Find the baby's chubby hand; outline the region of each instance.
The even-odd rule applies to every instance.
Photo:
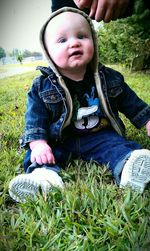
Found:
[[[149,120],[146,125],[147,134],[150,138],[150,120]]]
[[[32,163],[35,162],[40,165],[45,164],[55,164],[55,160],[54,156],[50,147],[45,140],[38,140],[30,142],[30,145],[29,143],[31,150],[31,161]]]

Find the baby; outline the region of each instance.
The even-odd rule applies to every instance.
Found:
[[[25,130],[22,138],[21,147],[27,148],[27,152],[24,162],[25,173],[16,177],[10,182],[9,189],[10,196],[17,201],[26,201],[29,196],[31,198],[39,193],[39,187],[41,187],[43,194],[48,193],[53,185],[62,188],[64,184],[59,172],[70,160],[78,158],[88,161],[94,160],[101,165],[107,165],[119,187],[123,187],[130,186],[132,189],[142,193],[150,179],[150,151],[146,149],[142,149],[140,145],[133,141],[129,141],[124,137],[125,129],[123,122],[119,116],[119,112],[123,113],[138,129],[146,125],[147,135],[150,136],[150,106],[140,99],[130,87],[125,83],[122,75],[118,72],[99,63],[98,55],[96,34],[91,19],[83,12],[76,9],[66,7],[54,12],[49,19],[44,25],[40,33],[42,46],[49,63],[49,67],[38,67],[42,74],[34,80],[31,88],[28,94],[27,107],[25,118]]]

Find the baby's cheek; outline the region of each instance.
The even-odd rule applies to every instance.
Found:
[[[94,52],[94,48],[91,46],[90,46],[88,51],[89,59],[91,60],[93,58]]]
[[[62,67],[66,65],[67,57],[67,56],[63,54],[61,54],[56,57],[55,58],[55,64],[59,67],[64,68]]]

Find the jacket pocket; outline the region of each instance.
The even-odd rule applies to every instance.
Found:
[[[63,99],[63,93],[59,92],[61,93],[59,93],[55,91],[44,91],[40,93],[40,97],[42,98],[44,103],[47,104],[57,104],[59,102],[63,101],[64,97]]]
[[[50,113],[51,113],[52,119],[53,120],[55,120],[59,118],[64,111],[65,109],[64,103],[65,101],[65,97],[63,95],[63,91],[58,92],[56,91],[52,91],[52,90],[50,91],[46,90],[48,91],[44,91],[40,93],[40,95],[45,105],[45,106]]]

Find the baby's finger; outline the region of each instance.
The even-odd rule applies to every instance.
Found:
[[[55,164],[55,159],[53,154],[51,153],[47,155],[47,160],[49,164],[52,164],[50,163]]]
[[[35,156],[31,154],[30,160],[32,164],[33,163],[37,160],[36,159]]]
[[[43,165],[42,160],[40,156],[36,156],[36,160],[35,160],[37,164],[42,165],[42,163]]]

